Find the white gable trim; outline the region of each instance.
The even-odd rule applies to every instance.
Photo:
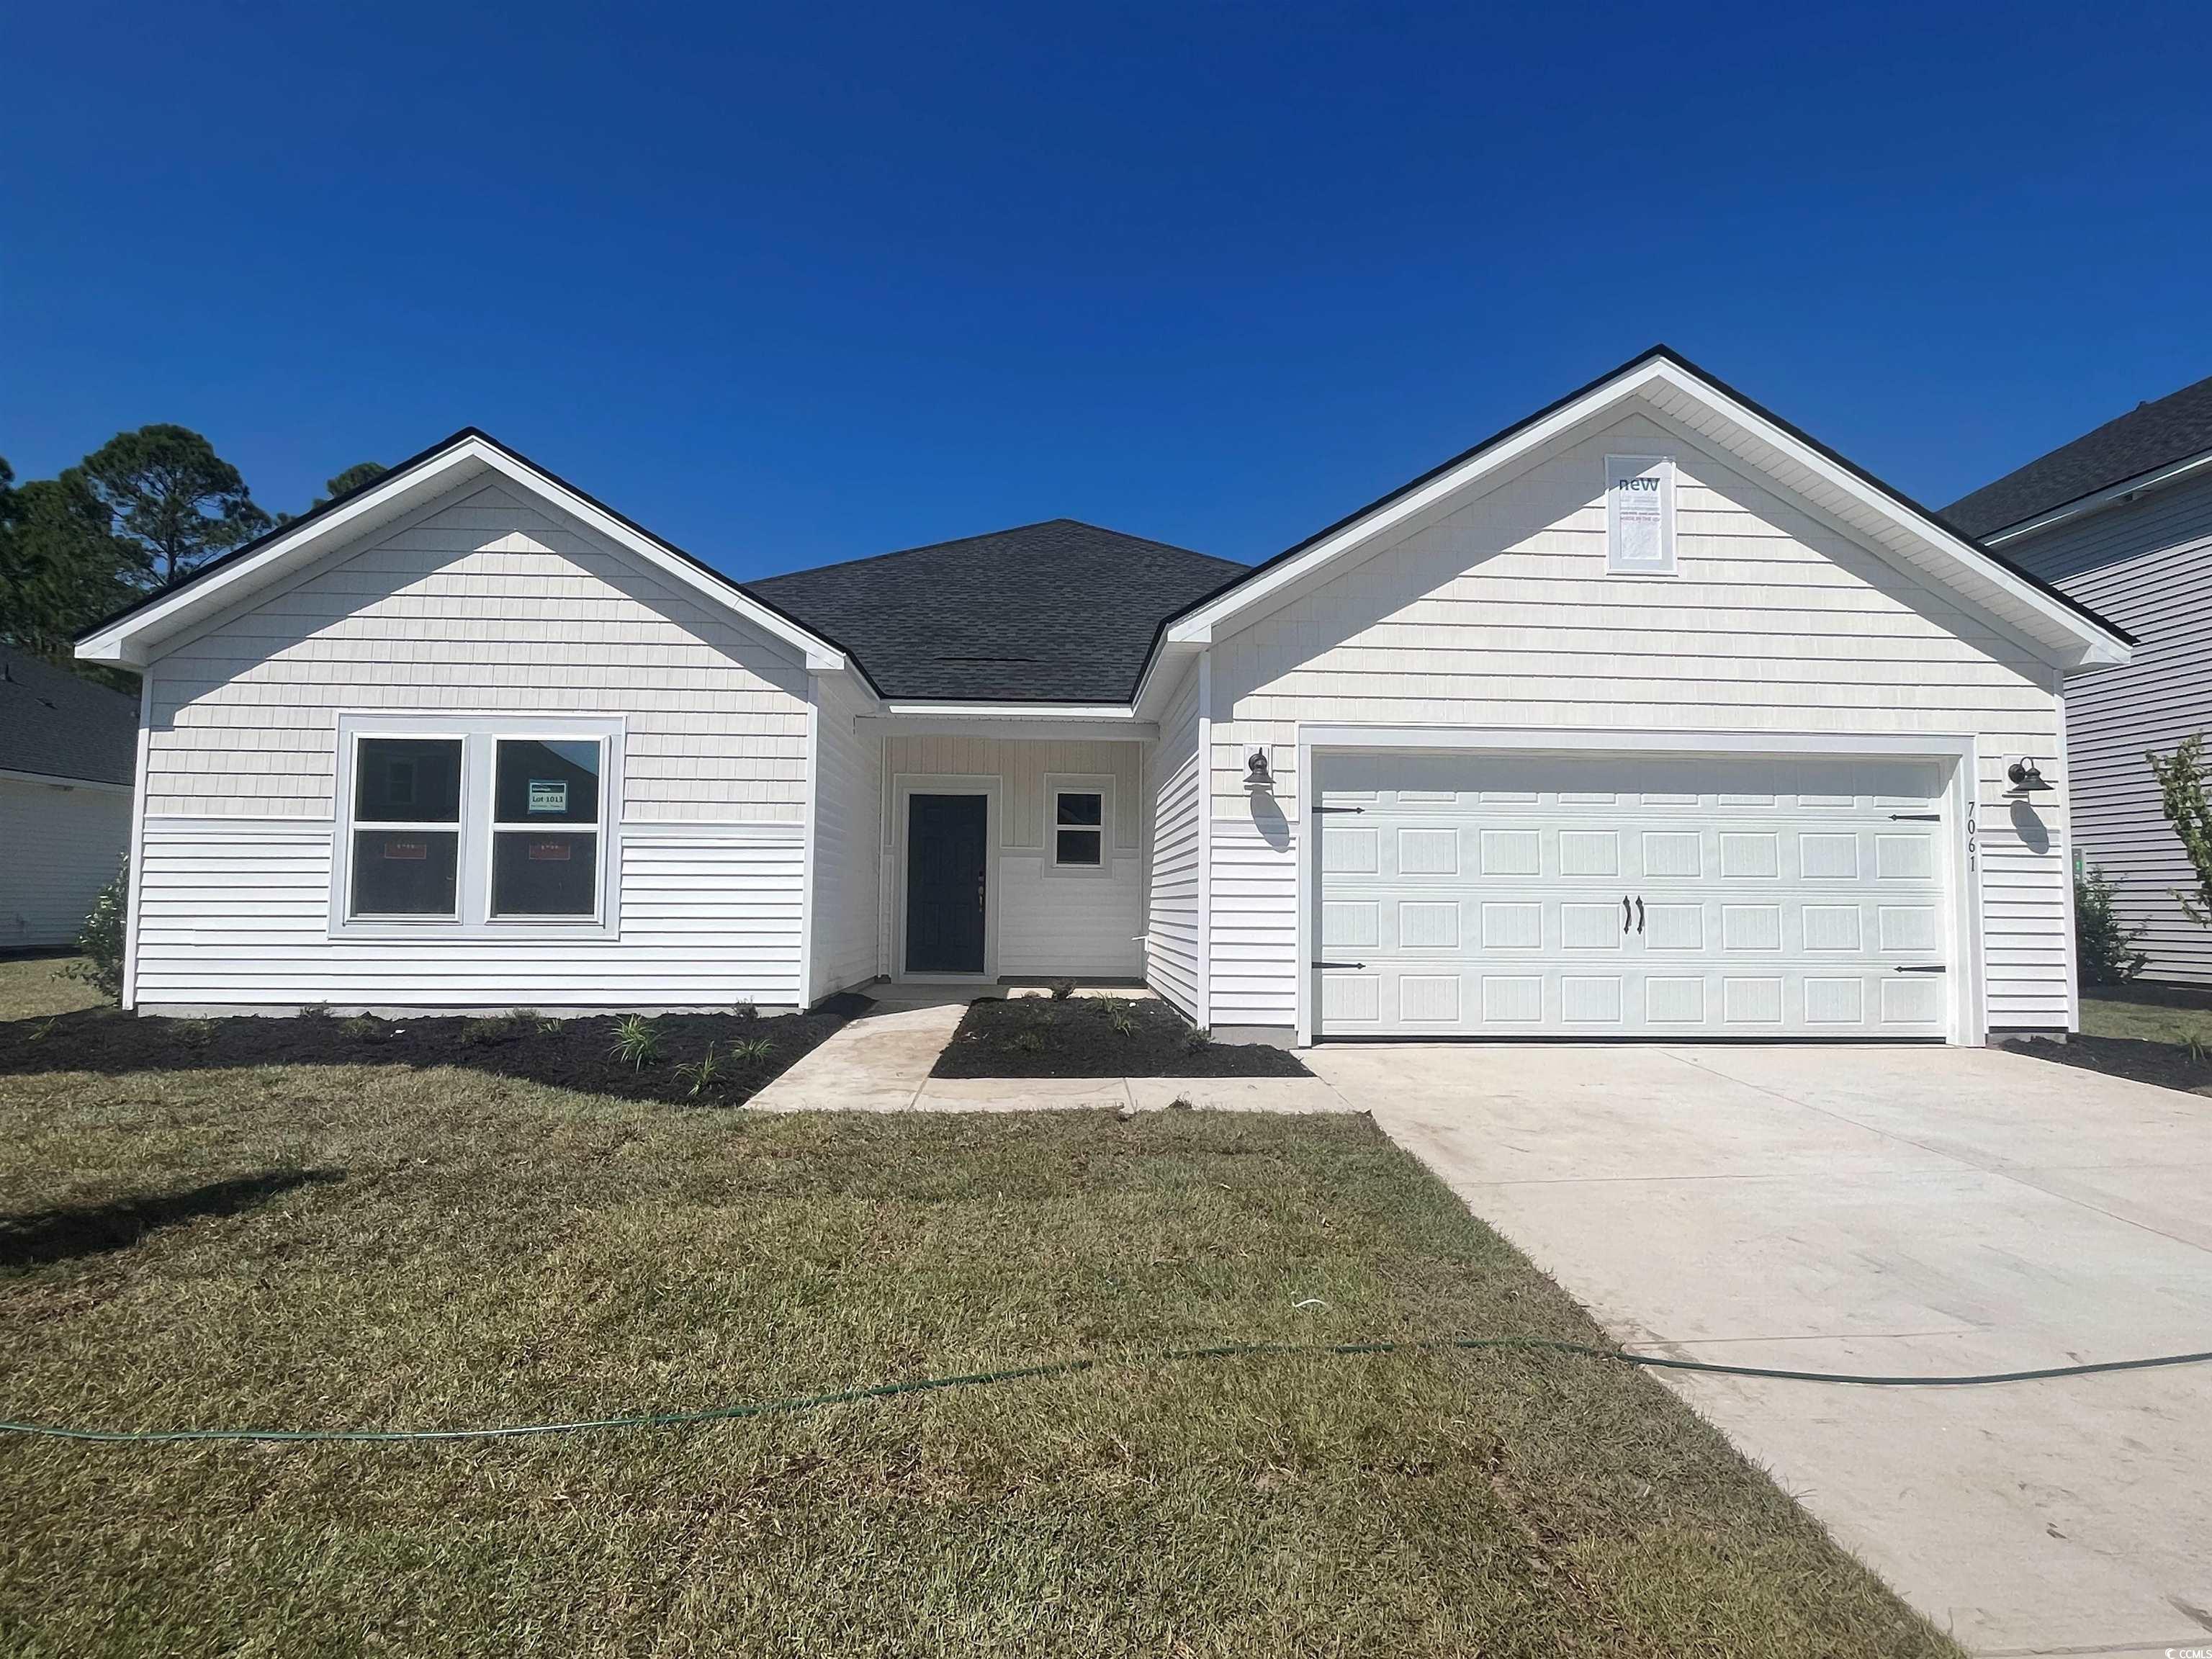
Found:
[[[223,562],[82,638],[75,650],[80,659],[139,669],[161,653],[163,644],[229,611],[337,546],[404,518],[423,502],[479,477],[501,478],[629,552],[682,586],[706,598],[803,655],[811,672],[842,672],[848,665],[842,651],[483,435],[471,432],[399,468],[354,496],[287,531],[281,531],[244,556]]]
[[[1827,499],[1814,500],[1877,553],[1959,593],[1990,618],[2007,623],[2057,666],[2124,665],[2134,653],[2123,636],[2081,614],[1904,501],[1870,483],[1799,435],[1669,357],[1654,356],[1639,361],[1345,523],[1168,625],[1162,644],[1203,645],[1322,568],[1419,524],[1453,499],[1637,398],[1716,444],[1715,427],[1731,430],[1740,441],[1719,447],[1771,476],[1788,495],[1805,500],[1808,491],[1788,474],[1810,475]]]

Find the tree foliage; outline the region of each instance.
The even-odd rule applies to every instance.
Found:
[[[5,491],[0,504],[0,640],[46,659],[68,665],[73,640],[83,628],[126,605],[150,583],[150,568],[142,549],[112,534],[108,513],[82,480],[66,473],[60,478],[33,481]]]
[[[109,998],[119,998],[122,986],[129,897],[130,865],[126,857],[115,875],[97,896],[76,941],[82,959],[70,965],[66,973],[92,986]]]
[[[2143,924],[2128,929],[2116,915],[2113,905],[2115,885],[2098,866],[2093,866],[2075,878],[2075,916],[2077,967],[2082,982],[2093,985],[2122,984],[2138,977],[2148,961],[2148,955],[2136,947],[2147,929]]]
[[[364,461],[349,467],[325,481],[323,493],[316,497],[301,514],[281,514],[279,523],[288,523],[319,509],[337,499],[373,483],[385,475],[390,470],[380,462]]]
[[[2208,796],[2202,732],[2186,738],[2169,757],[2152,752],[2147,757],[2161,791],[2161,808],[2182,843],[2197,883],[2195,893],[2177,890],[2172,893],[2189,918],[2202,926],[2212,927],[2212,796]]]
[[[207,559],[242,544],[271,527],[274,520],[255,503],[238,470],[217,455],[205,437],[179,425],[155,424],[118,434],[63,477],[78,476],[110,514],[112,532],[144,550],[155,582],[172,586]]]

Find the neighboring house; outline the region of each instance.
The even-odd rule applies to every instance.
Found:
[[[2076,866],[2098,866],[2116,883],[2115,910],[2129,925],[2142,925],[2149,978],[2212,984],[2212,929],[2189,921],[2174,893],[2195,890],[2196,878],[2180,842],[2165,817],[2147,752],[2169,753],[2191,733],[2212,732],[2212,379],[2207,379],[2115,419],[1954,503],[1942,515],[2016,563],[2141,636],[2132,665],[2088,678],[2069,693],[2066,733],[2075,799]]]
[[[99,892],[117,873],[130,847],[138,710],[134,699],[4,646],[0,646],[0,951],[55,948],[73,943]]]
[[[1647,354],[1254,568],[1062,520],[740,586],[478,433],[465,432],[86,635],[80,654],[144,672],[149,713],[126,1000],[149,1008],[795,1006],[878,977],[1141,976],[1202,1026],[1290,1040],[1389,1035],[1934,1037],[1974,1043],[1992,1029],[2065,1030],[2073,1019],[2061,678],[2130,657],[2128,640],[1663,348]],[[2056,787],[2038,792],[2008,775],[2026,762]]]

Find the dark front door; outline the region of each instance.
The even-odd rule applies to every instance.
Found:
[[[906,972],[981,974],[985,967],[985,898],[988,802],[982,795],[913,794],[909,797],[907,865]]]

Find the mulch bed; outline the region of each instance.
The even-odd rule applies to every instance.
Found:
[[[0,1075],[78,1071],[109,1074],[151,1070],[203,1070],[280,1065],[452,1066],[590,1092],[687,1105],[740,1105],[872,1003],[850,993],[830,999],[807,1013],[748,1018],[736,1013],[664,1015],[651,1020],[660,1039],[659,1058],[639,1066],[615,1055],[617,1016],[343,1018],[325,1015],[186,1019],[129,1016],[110,1007],[42,1018],[0,1023]],[[714,1046],[718,1073],[696,1093],[678,1066],[700,1060]],[[732,1057],[735,1044],[764,1039],[771,1045],[765,1057],[747,1061]]]
[[[2063,1042],[2047,1039],[2020,1038],[2008,1040],[2004,1046],[2013,1051],[2048,1060],[2181,1091],[2212,1094],[2212,1055],[2193,1060],[2186,1046],[2138,1039],[2076,1036]]]
[[[1286,1077],[1311,1075],[1292,1053],[1267,1045],[1198,1042],[1192,1027],[1171,1006],[1156,999],[1019,998],[974,1002],[932,1071],[940,1078]]]

